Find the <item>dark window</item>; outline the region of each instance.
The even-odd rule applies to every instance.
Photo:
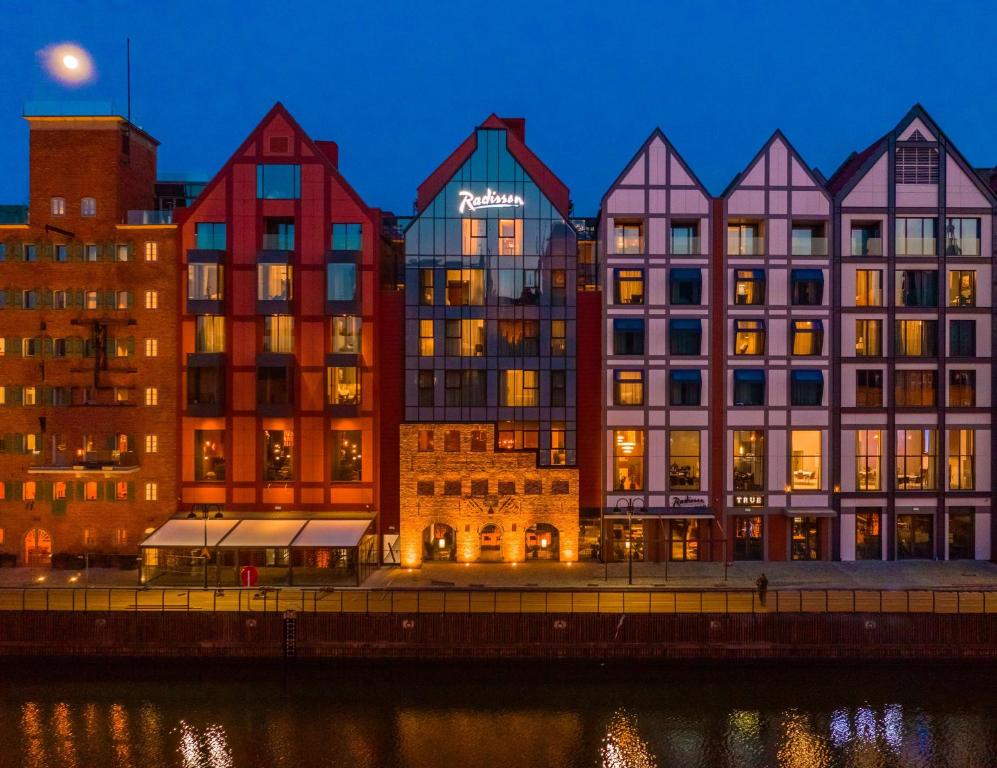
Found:
[[[880,222],[864,224],[853,224],[851,230],[851,256],[882,256],[882,242]]]
[[[614,405],[621,406],[639,406],[644,404],[644,376],[642,370],[613,370],[614,386]]]
[[[953,357],[976,357],[976,324],[975,320],[951,320],[950,325],[950,346],[949,355]]]
[[[262,404],[288,404],[293,402],[293,393],[292,372],[290,366],[259,366],[257,370],[257,403]]]
[[[551,306],[567,306],[567,274],[566,270],[560,269],[551,270]]]
[[[975,407],[976,375],[975,370],[950,370],[949,375],[949,407]]]
[[[671,406],[699,406],[701,402],[702,376],[699,370],[672,370],[669,374],[669,398]]]
[[[430,370],[420,370],[417,375],[418,395],[418,405],[424,407],[434,406],[434,383],[435,379],[434,372]]]
[[[569,481],[565,480],[553,480],[551,483],[551,494],[556,495],[565,494],[569,494]]]
[[[189,366],[187,372],[187,405],[221,405],[223,397],[223,390],[221,372],[219,366]]]
[[[970,507],[948,507],[949,522],[948,526],[949,534],[949,548],[948,555],[950,560],[967,559],[975,559],[975,542],[974,509]]]
[[[262,250],[294,251],[295,227],[293,218],[281,217],[264,217],[264,230],[262,246]]]
[[[765,303],[766,276],[763,269],[751,269],[749,270],[735,270],[735,288],[734,305],[760,305]]]
[[[362,250],[362,225],[359,223],[334,223],[332,226],[332,250],[339,251],[358,251]]]
[[[644,355],[644,319],[613,319],[614,333],[614,355]]]
[[[537,495],[542,493],[542,482],[537,479],[526,479],[524,482],[524,494],[531,495]]]
[[[615,303],[620,304],[643,304],[645,292],[644,279],[644,271],[640,269],[615,269],[614,273],[615,277]]]
[[[195,245],[197,250],[226,250],[226,227],[225,223],[210,222],[203,222],[195,224]]]
[[[734,406],[763,406],[765,402],[765,374],[763,370],[749,369],[738,369],[734,371],[733,378],[734,383],[733,402]]]
[[[489,481],[486,479],[472,479],[470,484],[471,486],[471,496],[478,497],[482,497],[488,495],[489,487]]]
[[[219,430],[194,430],[194,480],[200,482],[217,482],[224,481],[226,476],[225,443],[225,431]]]
[[[444,443],[444,450],[447,452],[460,452],[461,448],[461,435],[459,430],[448,430],[445,432]]]
[[[855,556],[857,560],[882,560],[881,515],[879,509],[869,509],[857,508],[856,513],[855,526]]]
[[[498,495],[516,495],[516,485],[515,481],[500,481],[498,483]]]
[[[702,322],[698,319],[670,319],[669,324],[669,347],[671,355],[695,356],[701,354]]]
[[[470,452],[486,452],[488,445],[488,434],[486,430],[472,430],[470,437]]]
[[[895,395],[894,402],[897,407],[934,407],[936,403],[937,381],[937,372],[933,370],[897,370],[894,375],[895,387]]]
[[[446,480],[444,483],[444,490],[443,492],[444,496],[460,496],[462,493],[462,484],[460,480]]]
[[[486,402],[486,372],[481,370],[450,370],[445,372],[444,380],[445,390],[445,406],[460,407],[485,406]]]
[[[881,407],[883,403],[883,372],[879,370],[856,370],[856,407]]]
[[[818,406],[822,405],[824,383],[822,371],[796,370],[791,372],[791,404],[795,406]]]
[[[677,305],[701,305],[702,284],[701,270],[697,268],[672,268],[669,273],[670,295],[670,303]]]
[[[566,396],[567,389],[566,384],[566,372],[562,370],[552,370],[550,373],[550,403],[551,407],[566,407]]]
[[[699,236],[699,226],[697,222],[683,223],[671,223],[670,254],[675,255],[700,255],[701,251]]]
[[[300,166],[295,164],[259,164],[257,168],[257,199],[296,199],[300,197]]]
[[[326,301],[353,301],[356,296],[356,265],[352,263],[329,263],[327,267],[327,284]]]
[[[433,452],[435,449],[435,433],[433,429],[421,429],[418,431],[417,444],[417,452]]]
[[[899,270],[896,272],[895,301],[897,306],[918,307],[935,307],[938,303],[938,270]]]
[[[421,480],[417,482],[417,495],[422,496],[431,496],[435,495],[435,490],[434,481],[430,480]]]
[[[793,305],[809,306],[822,304],[823,300],[824,282],[822,269],[793,269],[791,273],[791,299]]]

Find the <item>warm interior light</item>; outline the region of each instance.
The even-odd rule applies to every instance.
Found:
[[[439,538],[438,541],[438,547],[441,549],[445,548],[445,538]]]

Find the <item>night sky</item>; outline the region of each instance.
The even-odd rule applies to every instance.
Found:
[[[595,215],[602,194],[655,126],[661,127],[713,194],[719,192],[779,127],[808,161],[829,175],[852,149],[860,149],[890,128],[919,100],[975,166],[997,165],[997,2],[839,2],[565,2],[478,0],[411,2],[229,2],[174,0],[151,2],[10,0],[2,5],[4,69],[0,91],[0,202],[22,203],[27,197],[27,124],[20,118],[25,104],[37,100],[113,101],[123,114],[125,102],[125,37],[132,37],[133,119],[160,140],[159,171],[210,178],[276,100],[282,101],[313,138],[338,141],[343,172],[368,203],[400,213],[410,213],[417,186],[489,112],[527,118],[527,142],[571,188],[576,215]],[[72,89],[53,83],[39,65],[38,50],[67,39],[89,49],[99,70],[95,83]]]

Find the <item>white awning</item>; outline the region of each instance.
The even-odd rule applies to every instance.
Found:
[[[307,522],[302,519],[242,519],[218,544],[223,548],[288,547]]]
[[[372,522],[368,519],[356,520],[323,520],[311,520],[294,540],[292,546],[296,548],[307,547],[356,547]]]
[[[210,519],[206,521],[206,528],[204,519],[185,519],[169,519],[142,542],[141,547],[204,547],[206,542],[208,547],[213,547],[235,527],[238,521],[222,519]]]
[[[785,514],[789,517],[833,517],[837,516],[837,511],[827,508],[785,508]]]

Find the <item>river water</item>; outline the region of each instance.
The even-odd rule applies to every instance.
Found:
[[[28,766],[32,768],[348,766],[352,768],[577,767],[848,767],[860,768],[940,766],[988,768],[997,764],[997,668],[914,664],[889,667],[785,664],[671,667],[523,664],[368,666],[332,664],[283,670],[279,667],[163,664],[159,662],[78,666],[25,660],[0,664],[0,766]]]

